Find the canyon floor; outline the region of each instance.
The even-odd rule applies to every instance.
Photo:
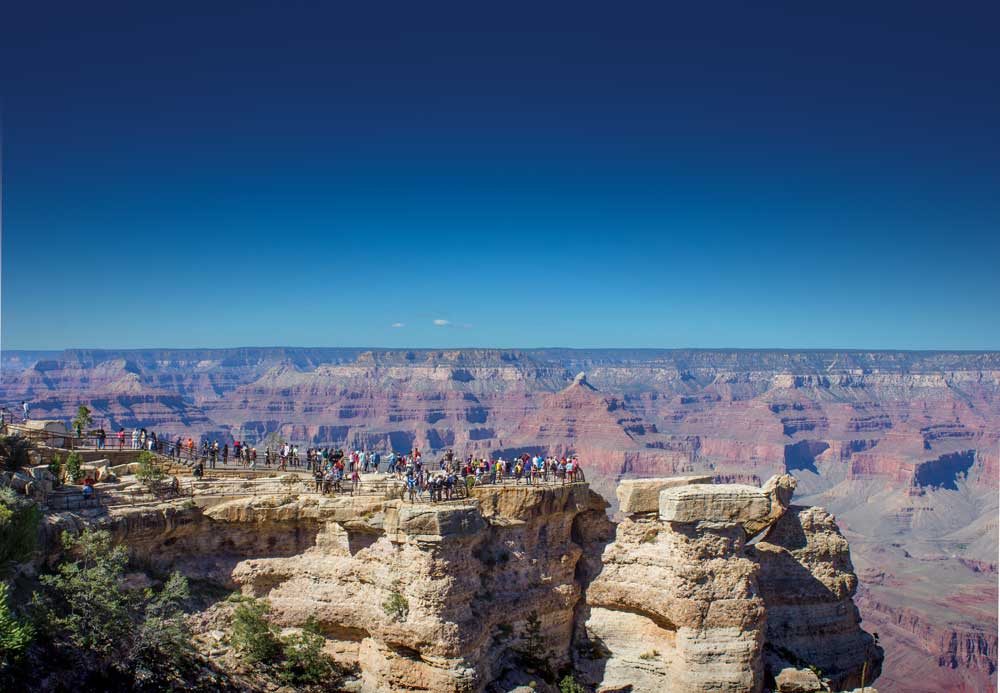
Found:
[[[614,487],[620,479],[706,473],[718,481],[760,485],[773,475],[790,472],[799,479],[796,501],[829,509],[849,542],[860,585],[856,599],[867,631],[878,633],[886,657],[878,689],[884,693],[996,690],[998,481],[1000,445],[1000,353],[780,351],[466,350],[274,349],[4,352],[0,398],[13,411],[22,399],[30,400],[33,417],[70,420],[79,404],[87,404],[107,430],[144,426],[163,434],[262,442],[273,434],[306,446],[338,445],[404,451],[416,446],[432,455],[449,448],[460,454],[510,454],[521,451],[578,454],[593,486],[615,507]]]

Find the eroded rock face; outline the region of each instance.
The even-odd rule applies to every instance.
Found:
[[[626,514],[647,513],[654,513],[659,511],[659,494],[663,489],[694,484],[711,484],[712,480],[711,475],[697,475],[660,478],[642,479],[629,479],[621,481],[615,489],[621,512]]]
[[[521,653],[534,636],[546,642],[549,666],[556,670],[568,663],[575,611],[581,591],[575,575],[582,548],[573,538],[575,520],[586,516],[603,517],[606,503],[583,485],[477,488],[469,500],[432,504],[368,497],[343,498],[259,496],[239,498],[203,507],[122,510],[110,523],[119,539],[129,544],[138,558],[161,569],[176,568],[193,577],[211,580],[270,601],[274,618],[280,626],[297,626],[314,616],[329,643],[327,648],[343,666],[355,670],[361,691],[479,691],[508,672],[525,668]]]
[[[860,629],[860,615],[853,601],[858,584],[851,561],[849,547],[831,515],[821,508],[792,506],[774,525],[765,538],[754,547],[755,558],[760,567],[759,587],[767,612],[767,656],[778,670],[783,660],[801,668],[807,665],[817,668],[836,690],[861,686],[863,673],[868,684],[881,672],[882,654],[870,635]]]
[[[694,525],[673,525],[647,517],[626,519],[618,525],[614,542],[608,545],[602,557],[603,568],[586,590],[586,605],[576,647],[578,669],[601,690],[615,690],[631,684],[634,691],[749,691],[759,689],[761,677],[759,654],[763,632],[764,604],[756,592],[757,564],[741,555],[746,534],[738,524],[717,522]]]
[[[526,653],[539,656],[553,672],[572,666],[579,678],[601,691],[758,692],[784,670],[816,667],[836,685],[856,685],[862,664],[869,662],[867,681],[874,679],[879,651],[860,629],[852,598],[857,585],[845,543],[829,515],[818,508],[787,508],[794,479],[775,478],[762,487],[662,484],[655,506],[672,508],[667,514],[638,511],[616,525],[608,521],[605,502],[584,484],[475,487],[469,499],[436,504],[412,503],[383,497],[249,496],[224,500],[196,496],[196,503],[122,509],[100,521],[131,547],[137,558],[160,569],[173,568],[269,600],[277,624],[294,628],[314,616],[327,640],[326,650],[355,674],[357,690],[455,692],[510,689],[518,681],[542,680],[546,674]],[[748,528],[770,527],[764,540],[748,547]],[[781,680],[803,678],[789,671]],[[633,507],[650,507],[647,497]]]
[[[869,684],[879,673],[882,653],[859,627],[860,619],[851,599],[857,586],[846,543],[829,514],[818,508],[788,508],[796,480],[784,474],[769,480],[762,488],[739,485],[678,485],[660,490],[658,518],[647,513],[633,514],[617,526],[614,540],[602,551],[601,566],[585,586],[585,604],[577,632],[575,655],[578,667],[597,691],[633,690],[694,693],[713,691],[751,692],[782,685],[787,690],[830,690],[859,684],[863,671]],[[747,537],[766,531],[766,540],[747,547]],[[822,684],[809,667],[820,669],[830,684]]]

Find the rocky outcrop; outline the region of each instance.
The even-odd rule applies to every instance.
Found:
[[[860,629],[861,618],[853,600],[859,583],[851,562],[848,545],[831,515],[821,508],[792,506],[772,525],[765,538],[753,546],[753,556],[760,567],[759,588],[768,615],[766,633],[766,661],[769,670],[775,674],[787,668],[814,669],[836,690],[852,688],[873,681],[881,671],[882,654],[871,635]]]
[[[763,488],[734,485],[677,484],[659,491],[659,516],[636,512],[617,525],[614,539],[604,548],[600,566],[587,580],[575,648],[577,667],[598,691],[760,691],[766,686],[789,690],[837,690],[876,678],[883,656],[871,637],[860,629],[857,610],[851,599],[857,586],[846,544],[828,513],[817,508],[788,508],[796,481],[787,475],[770,479]],[[747,537],[766,531],[766,539],[747,547]],[[825,678],[821,682],[810,667],[817,667]],[[817,687],[808,688],[811,675]]]
[[[353,677],[352,687],[360,691],[464,692],[506,690],[535,679],[539,691],[566,670],[601,691],[666,692],[804,690],[812,671],[820,672],[822,689],[858,684],[864,666],[867,684],[877,676],[881,653],[860,628],[852,597],[857,586],[846,544],[829,515],[822,510],[788,505],[795,479],[782,476],[759,489],[658,480],[645,487],[660,486],[656,505],[665,512],[636,512],[614,525],[606,514],[607,504],[584,484],[478,486],[468,498],[441,503],[410,503],[384,495],[329,497],[304,494],[261,495],[271,482],[263,479],[244,496],[216,496],[207,481],[197,487],[194,500],[120,509],[86,520],[67,513],[52,517],[48,535],[93,523],[111,530],[131,551],[136,562],[158,572],[170,569],[269,601],[275,621],[283,627],[297,627],[313,616],[327,640],[326,648]],[[646,509],[650,500],[633,489],[629,497]],[[766,536],[748,546],[751,531]]]
[[[712,480],[711,475],[697,475],[660,478],[629,479],[621,481],[616,488],[616,492],[620,511],[625,514],[654,513],[659,511],[659,503],[660,491],[669,488],[694,484],[710,484]]]
[[[274,618],[281,626],[297,626],[314,616],[341,666],[353,671],[361,691],[479,691],[512,672],[530,668],[536,654],[553,673],[569,663],[569,645],[581,589],[575,575],[582,548],[572,539],[577,518],[604,516],[605,503],[582,483],[562,486],[481,487],[467,500],[436,504],[410,503],[375,496],[348,498],[253,496],[219,502],[196,496],[196,508],[183,505],[121,510],[102,522],[130,547],[137,562],[163,569],[179,569],[192,577],[208,580],[270,601]],[[528,652],[537,641],[545,644],[545,652]]]

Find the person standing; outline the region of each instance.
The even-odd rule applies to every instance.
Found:
[[[29,419],[29,403],[25,400],[21,402],[23,414],[23,418],[26,423]]]

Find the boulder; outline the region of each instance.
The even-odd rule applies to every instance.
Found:
[[[717,485],[693,484],[663,489],[659,495],[659,506],[660,520],[688,524],[704,521],[711,522],[735,522],[741,524],[747,533],[752,536],[759,533],[776,522],[787,510],[796,486],[796,479],[788,474],[772,476],[761,488],[747,485],[733,484]]]
[[[86,479],[88,476],[98,482],[107,481],[111,478],[110,463],[109,459],[103,459],[80,465]]]
[[[771,496],[762,489],[747,485],[731,484],[721,485],[695,484],[664,489],[659,493],[659,516],[661,520],[674,523],[689,524],[701,522],[733,522],[742,524],[759,522],[768,517],[771,509]]]
[[[682,476],[662,478],[636,479],[621,480],[616,490],[621,512],[627,514],[657,512],[659,507],[659,494],[663,489],[696,484],[711,484],[712,480],[711,475],[698,475],[694,476]]]
[[[110,473],[119,477],[127,475],[132,475],[136,474],[139,468],[139,463],[134,462],[109,466]]]
[[[780,670],[775,677],[777,693],[814,693],[824,690],[824,686],[816,674],[812,670],[787,667]]]

